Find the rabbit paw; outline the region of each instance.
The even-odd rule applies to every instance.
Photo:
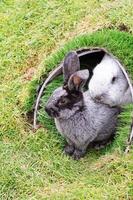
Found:
[[[96,144],[94,147],[95,150],[100,150],[106,147],[106,144]]]
[[[108,145],[111,144],[112,140],[112,137],[111,139],[103,141],[104,142],[95,143],[95,141],[93,145],[94,149],[99,150],[104,148]]]
[[[64,153],[67,155],[72,155],[74,151],[74,146],[67,144],[64,148]]]
[[[85,150],[74,149],[76,150],[74,151],[72,157],[74,160],[78,160],[83,157],[84,157],[84,156],[86,152]]]

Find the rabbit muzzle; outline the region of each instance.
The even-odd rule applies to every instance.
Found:
[[[50,117],[55,118],[59,117],[59,112],[57,107],[53,106],[45,106],[45,110]]]
[[[105,99],[109,98],[107,97],[109,96],[104,93],[95,95],[94,94],[90,92],[91,96],[94,101],[94,102],[99,103],[106,104],[105,101]],[[108,104],[107,103],[107,105],[108,105]]]

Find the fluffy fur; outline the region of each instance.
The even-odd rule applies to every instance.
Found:
[[[96,142],[99,143],[106,143],[113,134],[114,134],[117,122],[117,119],[120,109],[117,107],[112,108],[104,104],[96,103],[91,99],[89,92],[82,92],[83,88],[87,80],[89,75],[88,70],[84,70],[76,72],[69,77],[68,83],[69,83],[67,88],[63,89],[63,87],[57,88],[53,93],[49,99],[46,105],[45,109],[48,114],[55,119],[55,123],[57,128],[61,135],[62,135],[66,138],[67,144],[64,150],[66,154],[71,155],[75,159],[79,159],[84,155],[89,144]]]
[[[99,102],[112,106],[119,106],[125,104],[131,103],[132,101],[131,93],[128,82],[127,82],[126,78],[121,69],[119,65],[115,60],[115,59],[110,56],[106,54],[102,60],[101,63],[96,66],[93,71],[93,75],[90,81],[89,85],[89,89],[91,97],[96,101]]]
[[[51,96],[48,101],[45,108],[48,114],[55,119],[56,127],[60,133],[62,135],[66,138],[67,144],[64,150],[66,154],[71,155],[74,159],[78,159],[84,155],[89,144],[93,142],[105,142],[114,134],[117,122],[117,117],[120,111],[118,107],[111,108],[105,104],[96,103],[92,100],[88,91],[83,93],[82,92],[76,93],[72,90],[70,94],[61,87],[56,89]],[[66,99],[66,104],[61,107],[60,100],[64,98]]]
[[[85,85],[89,77],[89,70],[79,70],[80,68],[79,60],[78,56],[76,52],[70,52],[66,57],[64,61],[64,86],[59,88],[55,90],[49,99],[46,105],[45,109],[48,114],[55,119],[55,123],[57,128],[61,135],[62,135],[66,138],[67,144],[64,149],[65,153],[72,156],[75,159],[79,159],[84,155],[89,144],[96,142],[104,143],[114,134],[117,122],[117,117],[120,111],[118,107],[112,108],[104,104],[96,103],[90,96],[89,91],[83,92],[84,85]]]

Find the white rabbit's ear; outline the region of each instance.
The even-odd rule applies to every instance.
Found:
[[[70,52],[69,52],[65,58],[64,60],[63,69],[64,80],[64,84],[67,84],[69,77],[75,72],[79,70],[80,70],[80,64],[78,56],[76,52],[74,51]]]
[[[89,77],[89,71],[87,70],[81,70],[79,71],[78,71],[71,75],[71,76],[68,81],[68,88],[71,92],[72,90],[75,91],[73,90],[77,91],[81,91]]]

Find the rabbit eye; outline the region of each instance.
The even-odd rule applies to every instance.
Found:
[[[111,82],[114,83],[116,81],[116,77],[115,76],[113,77]]]
[[[60,99],[59,104],[67,104],[68,102],[69,101],[65,98],[61,98],[63,99]]]

